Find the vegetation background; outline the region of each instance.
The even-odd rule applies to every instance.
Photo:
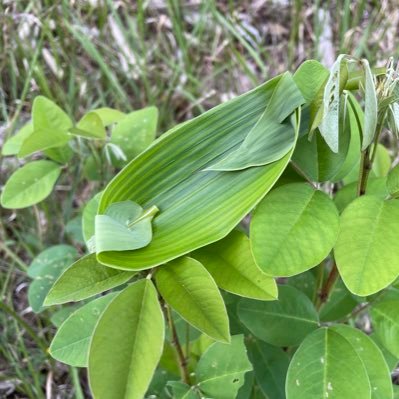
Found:
[[[202,0],[69,0],[0,0],[0,145],[28,119],[33,98],[39,94],[49,97],[76,119],[92,108],[110,106],[126,112],[155,104],[160,110],[159,133],[251,88],[285,70],[294,71],[303,60],[316,58],[329,67],[340,52],[367,58],[372,66],[384,65],[389,56],[398,57],[399,0],[367,1],[333,0],[329,1],[281,0],[228,1]],[[47,246],[64,242],[83,249],[79,240],[79,208],[106,183],[113,171],[109,171],[94,181],[82,175],[82,158],[57,185],[55,194],[42,204],[15,213],[0,208],[0,398],[89,398],[85,374],[51,360],[45,351],[55,331],[47,312],[35,315],[29,307],[26,294],[29,281],[25,272],[32,258]],[[0,182],[1,186],[17,165],[17,159],[0,158]]]

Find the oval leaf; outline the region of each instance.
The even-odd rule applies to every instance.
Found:
[[[343,399],[354,398],[371,399],[371,388],[367,373],[362,361],[350,343],[342,336],[331,329],[321,328],[308,336],[295,353],[291,361],[288,371],[286,385],[286,393],[287,399],[321,399],[328,398]]]
[[[79,301],[90,297],[120,285],[128,281],[135,273],[118,270],[103,265],[96,261],[96,254],[90,254],[80,259],[69,267],[58,279],[52,287],[45,300],[45,306],[60,304],[73,301]]]
[[[104,140],[106,137],[106,131],[101,118],[96,112],[89,112],[82,117],[77,124],[76,127],[69,129],[72,134],[84,137],[88,139],[99,139]]]
[[[250,228],[250,236],[252,249],[256,262],[265,273],[275,276],[291,276],[307,270],[317,265],[328,255],[336,241],[339,225],[339,217],[338,212],[332,200],[324,193],[314,189],[306,183],[294,183],[279,187],[268,194],[256,209],[254,213]]]
[[[383,289],[395,280],[399,274],[399,253],[397,249],[397,239],[399,235],[399,203],[395,200],[386,201],[374,196],[366,195],[355,200],[345,209],[341,216],[340,230],[334,250],[336,262],[340,273],[345,284],[352,293],[361,296],[371,295]]]
[[[390,195],[394,198],[398,198],[399,196],[399,165],[396,165],[389,173],[388,178],[386,184]]]
[[[249,238],[243,233],[235,230],[225,238],[215,243],[195,251],[192,255],[195,259],[199,260],[213,277],[216,283],[220,288],[240,296],[262,300],[272,300],[277,298],[277,286],[275,280],[261,271],[255,263],[250,248]]]
[[[353,347],[363,363],[369,378],[371,389],[371,399],[392,399],[393,395],[392,385],[390,371],[382,353],[372,339],[359,330],[345,325],[339,325],[332,327],[332,330],[338,333],[346,339]]]
[[[41,160],[28,163],[13,173],[4,187],[1,197],[1,204],[4,208],[15,209],[28,207],[41,201],[50,195],[54,185],[60,174],[61,170],[60,166],[53,162],[44,160]]]
[[[318,319],[318,314],[309,298],[306,295],[294,288],[289,286],[279,286],[279,300],[270,302],[258,301],[247,299],[240,299],[238,306],[238,316],[241,322],[258,338],[273,345],[283,347],[297,345],[311,332],[317,328],[319,324]]]
[[[192,258],[184,257],[171,262],[158,269],[155,276],[158,290],[167,303],[179,313],[181,317],[198,329],[216,340],[228,342],[230,341],[228,318],[225,306],[222,298],[217,286],[211,276],[203,266],[199,262]]]
[[[151,281],[145,279],[131,285],[118,294],[111,302],[103,313],[95,329],[91,343],[89,353],[88,370],[90,386],[94,397],[105,399],[118,399],[122,398],[137,399],[142,399],[147,390],[162,353],[164,334],[164,321],[162,311],[157,298],[157,293]]]
[[[84,305],[71,314],[62,324],[59,328],[53,340],[49,349],[51,356],[57,360],[69,365],[79,367],[87,367],[90,341],[92,337],[95,327],[101,315],[111,300],[115,297],[116,293],[112,293],[96,299]]]

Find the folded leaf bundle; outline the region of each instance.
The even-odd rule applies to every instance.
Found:
[[[214,108],[194,119],[178,126],[165,134],[124,168],[109,184],[102,195],[98,212],[103,215],[111,204],[129,200],[139,204],[144,210],[155,206],[160,210],[152,222],[153,239],[148,245],[140,249],[121,251],[107,251],[96,254],[100,262],[115,268],[141,270],[157,266],[226,236],[240,221],[267,193],[284,170],[291,157],[298,131],[299,112],[290,118],[304,101],[291,76],[287,73],[271,80],[249,92]],[[217,171],[213,166],[235,153],[234,168],[221,168]],[[245,151],[240,156],[238,152],[243,145],[249,145],[248,149],[257,161],[252,164]],[[265,138],[270,137],[270,149]],[[280,141],[279,134],[285,139]]]

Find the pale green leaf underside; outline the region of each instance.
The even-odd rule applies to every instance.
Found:
[[[244,383],[244,377],[245,373],[252,370],[252,366],[247,357],[246,350],[242,335],[232,336],[231,344],[216,343],[212,344],[203,355],[197,364],[196,375],[199,389],[208,397],[222,399],[230,399],[235,398],[239,389]]]
[[[238,316],[240,320],[257,338],[276,346],[293,346],[297,345],[311,332],[317,328],[319,324],[318,315],[311,301],[306,295],[294,288],[289,286],[279,286],[279,299],[275,301],[257,301],[249,299],[240,299],[238,306]]]
[[[98,208],[100,199],[102,192],[96,194],[93,198],[91,198],[85,206],[83,210],[82,219],[82,229],[84,238],[86,243],[94,236],[95,232],[95,217],[97,213]]]
[[[153,206],[149,210],[145,211],[137,204],[132,201],[125,201],[111,204],[107,209],[105,215],[95,215],[95,246],[97,254],[106,251],[123,251],[132,250],[144,247],[152,240],[152,226],[151,224],[153,216],[157,213],[158,209]]]
[[[261,271],[255,263],[250,248],[249,240],[244,233],[234,230],[225,238],[215,243],[195,251],[191,256],[200,261],[212,276],[219,287],[234,294],[250,298],[262,300],[272,300],[277,298],[277,286],[275,280]]]
[[[291,361],[288,371],[286,383],[286,399],[343,399],[354,398],[371,399],[371,390],[368,376],[363,363],[352,346],[343,336],[328,328],[321,328],[308,336],[295,353]]]
[[[229,171],[240,170],[251,167],[264,165],[281,159],[293,146],[296,140],[295,130],[289,120],[284,123],[282,123],[285,118],[295,111],[294,110],[304,103],[304,99],[294,82],[291,75],[286,73],[281,78],[265,111],[238,149],[230,154],[225,158],[215,164],[210,166],[205,170],[224,171]]]
[[[267,195],[255,210],[250,227],[250,237],[252,250],[257,264],[265,273],[274,276],[291,276],[305,271],[317,265],[328,255],[335,243],[337,237],[339,225],[339,215],[334,203],[325,193],[314,189],[306,183],[292,183],[277,188]]]
[[[369,378],[371,389],[371,399],[392,399],[393,395],[390,371],[381,351],[371,338],[370,338],[361,331],[346,325],[337,325],[332,327],[332,330],[338,333],[346,339],[353,347],[363,363]]]
[[[51,192],[60,174],[61,170],[59,165],[51,161],[41,160],[28,163],[21,168],[15,171],[8,180],[3,190],[1,197],[1,205],[5,208],[15,209],[28,207],[45,199]]]
[[[115,297],[116,293],[112,293],[105,296],[100,297],[84,305],[71,314],[62,324],[57,331],[49,349],[51,356],[57,360],[69,365],[79,367],[87,367],[90,341],[99,318],[110,301]]]
[[[364,89],[365,93],[365,102],[364,121],[364,125],[362,141],[362,150],[365,150],[373,141],[376,131],[377,124],[378,112],[377,96],[374,83],[373,75],[368,62],[365,58],[362,61],[365,77]]]
[[[80,259],[69,267],[58,279],[46,297],[45,304],[47,306],[69,302],[82,300],[118,286],[126,282],[135,274],[134,272],[122,271],[105,266],[97,262],[95,254],[90,254]]]
[[[107,187],[102,197],[99,210],[102,214],[111,203],[130,199],[140,204],[145,209],[155,204],[161,211],[153,221],[154,237],[147,247],[133,251],[107,252],[99,254],[99,261],[113,267],[125,269],[146,269],[163,263],[222,238],[229,233],[269,190],[284,170],[291,156],[291,152],[280,160],[265,166],[250,168],[237,172],[228,172],[204,171],[204,169],[238,148],[262,114],[280,78],[277,77],[252,91],[217,107],[192,120],[178,126],[162,136],[147,150],[130,163]]]
[[[229,324],[227,313],[223,300],[216,284],[209,273],[199,262],[192,258],[184,257],[175,260],[163,266],[157,270],[155,277],[158,290],[167,303],[181,315],[181,317],[198,329],[216,340],[230,342]]]
[[[371,295],[385,288],[399,276],[399,253],[396,249],[399,235],[399,203],[395,200],[386,201],[375,196],[367,195],[357,199],[350,204],[341,215],[340,230],[334,250],[335,257],[340,274],[345,284],[352,293],[361,296]]]
[[[146,279],[132,284],[117,295],[108,306],[102,315],[96,327],[90,346],[88,368],[89,382],[94,398],[115,399],[142,399],[147,390],[162,353],[164,337],[164,317],[157,296],[157,292],[150,280]]]

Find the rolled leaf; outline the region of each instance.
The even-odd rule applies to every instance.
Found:
[[[206,171],[207,168],[238,148],[263,114],[281,77],[277,77],[250,92],[217,107],[194,119],[178,126],[164,135],[123,169],[106,188],[100,202],[99,213],[104,214],[109,205],[115,202],[131,200],[139,204],[145,209],[155,205],[161,210],[153,222],[154,235],[150,244],[144,248],[132,251],[111,251],[98,254],[99,261],[113,267],[125,269],[146,269],[166,262],[193,250],[218,240],[227,235],[270,189],[284,170],[291,156],[292,150],[281,159],[270,164],[234,172]]]

